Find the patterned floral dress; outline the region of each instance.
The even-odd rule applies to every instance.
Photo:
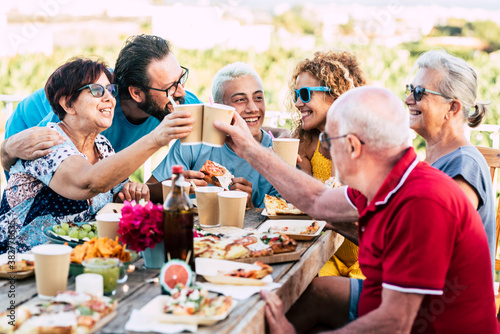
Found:
[[[46,126],[60,132],[66,139],[65,143],[53,147],[51,153],[38,159],[30,161],[19,160],[10,170],[10,178],[2,198],[0,209],[0,254],[5,253],[10,248],[14,248],[19,252],[25,252],[37,245],[49,242],[43,233],[44,228],[65,222],[73,222],[78,223],[90,221],[105,204],[112,202],[113,196],[121,190],[128,179],[107,192],[98,195],[88,200],[71,200],[56,193],[48,186],[56,170],[65,159],[74,155],[80,155],[87,159],[85,155],[78,151],[76,147],[61,129],[57,123],[50,123]],[[101,160],[113,154],[114,150],[108,140],[103,135],[97,135],[95,142]]]

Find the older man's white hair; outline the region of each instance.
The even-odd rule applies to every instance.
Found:
[[[366,148],[371,151],[403,146],[408,145],[409,139],[409,115],[402,101],[395,95],[387,89],[370,86],[365,86],[353,89],[341,95],[332,105],[328,113],[328,117],[333,117],[337,124],[338,128],[338,135],[344,135],[349,133],[354,134],[366,144]]]
[[[262,85],[262,81],[260,77],[257,73],[252,67],[245,63],[241,62],[236,62],[225,66],[218,71],[215,75],[213,79],[211,89],[214,102],[219,103],[223,103],[224,93],[224,84],[228,81],[230,81],[243,76],[254,76],[258,83]]]

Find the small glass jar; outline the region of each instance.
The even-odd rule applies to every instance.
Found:
[[[127,280],[127,276],[125,273],[122,278],[120,276],[121,268],[124,266],[118,258],[93,258],[82,261],[82,264],[84,268],[84,273],[93,273],[100,274],[103,278],[103,289],[104,295],[114,295],[116,292],[116,288],[118,283],[123,283]],[[122,272],[126,272],[122,270]]]

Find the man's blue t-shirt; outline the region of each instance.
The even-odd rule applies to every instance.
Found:
[[[252,183],[252,202],[255,207],[264,207],[264,197],[266,193],[275,196],[279,195],[275,188],[245,160],[241,158],[225,144],[223,147],[214,147],[202,144],[194,145],[181,145],[180,141],[176,140],[170,148],[166,157],[152,173],[156,180],[162,181],[171,177],[171,170],[173,165],[182,165],[184,170],[200,170],[203,165],[207,160],[211,160],[224,166],[236,177],[242,177]],[[272,147],[272,139],[268,134],[261,130],[263,134],[261,145],[265,147]]]
[[[52,110],[43,88],[36,91],[20,102],[6,124],[5,139],[13,135],[28,128],[36,126],[45,126],[50,122],[56,123],[60,121],[56,114]],[[114,116],[112,125],[107,129],[101,133],[109,140],[115,152],[119,152],[153,130],[160,123],[155,117],[149,117],[141,124],[136,125],[129,122],[123,113],[119,99],[117,97]],[[202,102],[192,93],[186,90],[185,100],[185,104],[195,104]]]

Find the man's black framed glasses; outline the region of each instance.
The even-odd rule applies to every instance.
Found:
[[[332,137],[328,137],[326,132],[321,132],[319,136],[319,139],[320,143],[324,149],[329,150],[330,150],[331,145],[330,141],[333,140],[347,137],[349,134],[349,133],[344,135]],[[365,145],[365,142],[360,139],[355,135],[353,136],[356,136],[362,145]]]
[[[448,97],[441,93],[424,88],[420,86],[415,87],[411,84],[407,84],[405,87],[405,95],[408,97],[412,92],[416,102],[420,102],[423,97],[425,93],[429,93],[447,98],[448,100]]]
[[[111,84],[105,87],[99,84],[88,84],[78,89],[77,91],[80,91],[84,89],[89,88],[90,92],[93,96],[98,98],[103,96],[105,92],[105,90],[108,90],[110,94],[114,96],[115,98],[118,94],[118,85],[114,84]]]
[[[166,93],[166,97],[173,96],[175,93],[177,89],[179,84],[183,86],[186,82],[188,78],[189,73],[189,69],[185,67],[181,66],[183,72],[180,77],[178,81],[175,82],[167,88],[165,89],[160,89],[147,86],[144,86],[147,88],[153,90],[164,92]]]
[[[292,98],[294,103],[296,103],[299,97],[305,103],[309,102],[311,98],[311,91],[318,91],[327,92],[331,91],[329,87],[323,86],[317,86],[315,87],[303,87],[299,89],[292,92]]]

